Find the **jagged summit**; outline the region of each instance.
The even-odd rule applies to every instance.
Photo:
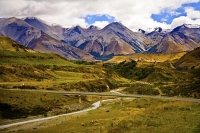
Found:
[[[146,31],[142,29],[138,29],[138,32],[144,34],[146,33]]]
[[[189,27],[188,27],[184,24],[182,25],[181,25],[175,28],[171,31],[171,33],[176,32],[183,31],[181,30],[189,29]]]
[[[162,32],[164,30],[160,27],[156,27],[154,31],[158,32]]]
[[[200,28],[200,25],[196,24],[184,24],[186,27],[191,28]]]
[[[59,25],[54,25],[47,22],[39,18],[33,17],[28,17],[23,19],[13,18],[4,18],[0,19],[0,35],[9,37],[25,46],[45,52],[50,51],[62,55],[63,57],[81,59],[85,58],[81,55],[87,56],[91,59],[91,55],[97,58],[104,56],[119,55],[131,54],[135,53],[146,52],[170,53],[193,50],[195,48],[200,46],[200,34],[199,25],[187,24],[182,25],[177,27],[173,29],[163,29],[160,27],[153,28],[146,30],[142,29],[142,27],[136,31],[132,31],[121,23],[117,22],[113,22],[109,24],[102,29],[92,25],[88,27],[84,28],[78,25],[77,26],[65,28]]]
[[[96,30],[100,29],[96,26],[92,25],[87,28],[89,30]]]
[[[125,30],[126,27],[120,23],[118,22],[113,22],[109,24],[102,29],[105,30],[109,30],[107,29],[114,30]]]
[[[72,31],[73,32],[78,32],[76,33],[81,34],[82,28],[79,26],[75,26]]]

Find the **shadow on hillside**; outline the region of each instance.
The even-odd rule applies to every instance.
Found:
[[[200,133],[200,121],[199,123],[195,129],[194,128],[194,133]]]

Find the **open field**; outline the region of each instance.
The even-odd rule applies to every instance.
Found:
[[[9,51],[5,50],[7,51],[1,51],[0,53],[0,57],[1,59],[0,64],[19,64],[17,65],[22,64],[39,65],[49,65],[66,66],[77,66],[77,65],[65,59],[60,57],[60,56],[52,54],[53,53],[47,53],[29,52],[23,52]]]
[[[124,99],[123,106],[120,105],[119,101],[112,101],[103,103],[103,106],[96,110],[91,111],[85,114],[77,116],[65,117],[49,121],[44,122],[40,124],[35,127],[34,124],[28,126],[24,126],[12,128],[11,127],[10,131],[16,131],[24,133],[33,132],[46,132],[50,133],[57,132],[92,132],[99,133],[97,132],[108,133],[114,133],[119,132],[117,133],[144,132],[158,132],[162,133],[175,132],[181,133],[185,132],[192,132],[196,133],[200,131],[200,126],[199,128],[200,120],[200,108],[199,103],[195,103],[175,101],[162,100],[152,99],[145,99],[141,98],[139,99]]]
[[[19,90],[18,91],[14,90],[10,90],[10,91],[4,89],[0,89],[0,95],[1,93],[0,102],[0,123],[1,125],[7,123],[13,122],[16,121],[20,121],[20,119],[24,120],[36,118],[41,117],[53,116],[55,115],[62,114],[83,109],[90,106],[91,104],[90,100],[85,97],[82,97],[82,103],[81,105],[78,101],[78,96],[65,96],[61,94],[52,93],[46,92],[39,92]]]

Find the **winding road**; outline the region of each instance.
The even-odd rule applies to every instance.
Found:
[[[15,90],[22,91],[35,91],[42,92],[57,93],[65,95],[87,95],[106,96],[121,97],[138,98],[150,98],[161,99],[165,99],[177,101],[181,101],[196,102],[200,102],[200,99],[189,98],[175,97],[171,97],[155,95],[148,95],[132,94],[123,94],[118,92],[118,88],[117,90],[111,90],[111,91],[106,93],[96,92],[83,92],[67,91],[61,91],[45,90],[30,90],[26,89],[20,90],[22,89],[5,89],[10,91],[14,90],[17,91]]]
[[[200,104],[200,99],[184,98],[173,97],[159,96],[146,95],[130,94],[123,94],[118,92],[118,88],[117,90],[111,90],[110,93],[106,93],[88,92],[80,92],[62,91],[58,91],[40,90],[23,90],[24,91],[33,91],[44,92],[57,93],[65,95],[89,95],[106,96],[120,97],[139,98],[147,98],[164,99],[180,101],[197,102],[199,102]],[[25,124],[34,122],[43,121],[59,117],[63,116],[67,116],[81,113],[90,111],[91,110],[97,109],[100,105],[100,101],[93,103],[90,108],[79,111],[74,112],[70,113],[64,114],[48,117],[35,119],[21,122],[14,123],[5,125],[1,125],[0,128],[1,129],[9,128],[10,127]],[[15,90],[22,91],[22,90],[18,89],[5,89],[11,91]],[[112,100],[114,99],[108,99],[106,100],[102,100],[102,102]]]

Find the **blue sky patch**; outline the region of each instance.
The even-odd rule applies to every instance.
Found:
[[[185,16],[187,15],[185,11],[186,6],[187,7],[191,7],[195,9],[193,10],[200,10],[200,2],[196,3],[192,3],[184,4],[179,8],[175,10],[166,9],[161,12],[160,14],[152,14],[151,17],[152,18],[156,21],[159,22],[166,22],[167,24],[171,24],[171,23],[173,20],[174,19],[181,16]]]
[[[88,24],[92,24],[96,22],[97,21],[108,21],[110,23],[115,21],[115,18],[111,16],[105,14],[103,15],[96,14],[98,15],[88,15],[84,18],[85,20]]]
[[[200,1],[197,3],[192,3],[182,5],[185,7],[192,7],[196,10],[200,10]]]

